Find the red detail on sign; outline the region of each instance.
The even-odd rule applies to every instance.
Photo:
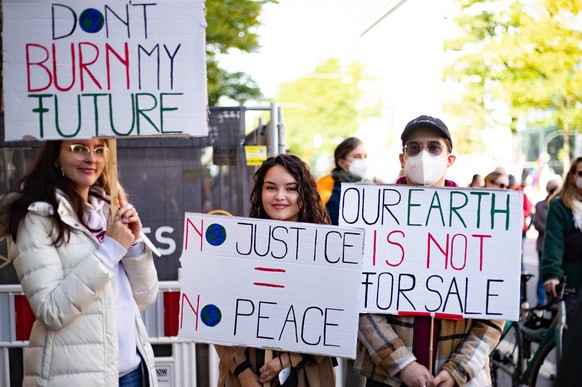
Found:
[[[268,287],[279,288],[283,288],[286,286],[275,284],[270,283],[254,282],[253,285],[258,286]]]
[[[426,312],[410,311],[398,311],[398,315],[400,316],[409,317],[418,317],[423,316],[430,317],[430,312]]]
[[[456,320],[462,320],[463,318],[464,317],[460,314],[441,313],[437,312],[436,314],[435,312],[435,318],[439,319]]]

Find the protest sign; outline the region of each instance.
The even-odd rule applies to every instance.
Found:
[[[189,213],[185,214],[184,243],[181,261],[182,268],[179,337],[215,344],[247,346],[343,357],[355,358],[357,336],[359,287],[364,235],[361,229],[302,223]]]
[[[351,184],[343,183],[342,188],[339,225],[360,227],[365,230],[365,244],[361,290],[361,312],[407,315],[423,314],[446,318],[517,319],[519,310],[520,258],[523,215],[523,193],[512,190],[491,190],[392,185]]]
[[[3,57],[5,124],[5,137],[7,141],[34,138],[41,140],[102,137],[125,137],[151,135],[207,135],[207,112],[204,2],[200,0],[166,0],[162,2],[147,2],[88,0],[67,0],[56,3],[46,0],[3,0]]]

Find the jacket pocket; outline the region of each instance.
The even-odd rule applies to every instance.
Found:
[[[42,366],[41,373],[41,377],[43,380],[47,380],[50,378],[50,374],[52,359],[52,354],[54,343],[54,331],[46,329],[46,338],[43,353]]]

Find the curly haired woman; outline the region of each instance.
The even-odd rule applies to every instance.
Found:
[[[267,159],[257,171],[254,176],[255,183],[251,195],[250,217],[283,221],[307,222],[321,224],[330,224],[328,212],[321,203],[315,180],[306,163],[296,156],[283,154]],[[335,378],[332,358],[324,356],[316,356],[292,352],[273,351],[273,358],[265,363],[265,350],[248,347],[231,347],[215,345],[220,359],[219,368],[219,386],[230,387],[261,387],[266,383],[272,386],[280,386],[278,374],[284,369],[291,367],[293,371],[283,386],[312,387],[335,387]]]

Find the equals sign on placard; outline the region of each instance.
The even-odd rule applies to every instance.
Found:
[[[273,273],[284,273],[287,272],[283,269],[274,268],[262,267],[255,267],[254,271]],[[253,282],[253,285],[258,286],[277,288],[283,288],[286,286],[279,284],[267,282]]]

